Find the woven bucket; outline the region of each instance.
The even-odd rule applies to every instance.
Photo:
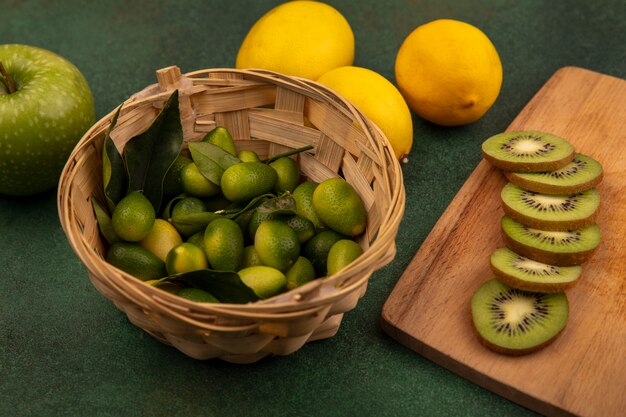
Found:
[[[345,178],[361,196],[368,213],[367,229],[357,240],[366,251],[355,262],[332,276],[315,280],[293,290],[268,299],[247,304],[213,304],[192,302],[152,286],[108,264],[104,259],[108,245],[100,235],[91,202],[93,197],[103,204],[101,151],[104,138],[113,116],[113,112],[96,123],[77,144],[62,173],[58,191],[58,208],[61,223],[71,246],[86,267],[93,286],[127,315],[130,321],[157,339],[196,359],[218,358],[235,363],[252,363],[268,355],[287,355],[297,350],[307,342],[333,336],[337,331],[344,313],[354,308],[365,292],[368,280],[374,271],[389,263],[395,255],[395,238],[405,207],[405,195],[401,170],[389,143],[380,130],[351,104],[323,86],[309,80],[258,70],[208,69],[182,75],[177,66],[157,70],[158,83],[147,87],[124,102],[117,123],[110,134],[119,149],[130,139],[146,129],[174,90],[179,90],[180,110],[185,142],[199,140],[216,126],[226,127],[233,136],[237,149],[252,149],[262,158],[312,144],[312,150],[298,154],[296,158],[305,178],[319,182],[337,175]]]

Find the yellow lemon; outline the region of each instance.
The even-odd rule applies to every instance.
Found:
[[[236,60],[236,68],[260,68],[275,71],[289,75],[299,76],[315,80],[324,73],[339,66],[352,65],[354,58],[354,35],[348,22],[336,9],[324,3],[313,1],[290,1],[275,7],[257,21],[246,36],[239,50]]]
[[[170,250],[181,243],[182,243],[182,239],[175,227],[172,224],[165,220],[156,218],[152,228],[148,235],[138,243],[143,247],[147,249],[154,254],[160,259],[165,262],[168,254]]]
[[[381,129],[390,142],[397,158],[405,162],[413,142],[413,128],[410,110],[402,95],[394,85],[383,76],[369,69],[352,66],[346,66],[334,69],[322,75],[317,81],[333,90],[351,102]]]
[[[471,123],[482,117],[493,104],[499,94],[502,82],[502,65],[496,49],[489,39],[481,30],[467,23],[446,19],[441,19],[419,26],[405,39],[398,52],[395,63],[395,76],[399,88],[412,110],[421,117],[436,124],[447,126],[453,126]]]

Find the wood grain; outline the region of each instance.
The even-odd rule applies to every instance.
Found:
[[[555,342],[539,352],[521,357],[509,357],[491,352],[480,344],[471,327],[470,297],[480,284],[493,277],[489,267],[489,257],[492,251],[505,244],[499,229],[502,214],[499,194],[506,181],[504,175],[485,161],[481,161],[441,217],[401,277],[382,309],[382,327],[392,337],[435,362],[502,396],[546,415],[626,416],[626,81],[575,67],[566,67],[557,71],[526,106],[507,130],[536,130],[550,132],[568,139],[577,150],[600,161],[605,171],[604,181],[597,187],[601,197],[600,213],[597,220],[602,232],[602,241],[593,258],[583,265],[583,274],[578,285],[567,292],[570,305],[570,315],[567,327]]]

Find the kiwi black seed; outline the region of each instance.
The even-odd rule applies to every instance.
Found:
[[[507,183],[502,189],[501,194],[504,212],[509,216],[519,222],[531,227],[543,230],[553,230],[560,231],[581,228],[593,224],[600,201],[598,192],[593,188],[579,193],[559,195],[538,193],[525,190],[511,183]]]
[[[595,224],[584,228],[561,231],[548,231],[532,228],[518,222],[507,216],[503,216],[501,222],[501,226],[507,247],[519,254],[536,261],[552,265],[561,266],[579,265],[588,260],[595,250],[600,242],[601,235],[599,226]]]
[[[548,194],[570,194],[582,192],[591,189],[600,183],[603,177],[603,172],[601,164],[597,161],[590,157],[582,154],[577,154],[572,161],[562,168],[551,171],[532,173],[511,172],[505,171],[504,173],[508,180],[519,187],[529,191]]]
[[[495,250],[492,254],[490,260],[491,269],[494,273],[501,281],[514,288],[527,291],[550,292],[559,292],[572,287],[577,282],[582,270],[581,266],[557,266],[539,262],[518,254],[506,247],[502,247]]]
[[[518,132],[507,132],[498,134],[489,138],[483,142],[482,147],[483,157],[498,168],[509,171],[522,172],[537,172],[550,171],[562,168],[574,159],[575,153],[573,146],[565,140],[557,136],[542,132],[520,131]]]
[[[567,298],[564,292],[548,293],[525,291],[513,288],[496,279],[492,279],[486,282],[477,289],[472,298],[471,303],[472,319],[475,330],[484,345],[495,351],[512,355],[522,355],[536,351],[544,347],[553,341],[566,326],[569,308]]]

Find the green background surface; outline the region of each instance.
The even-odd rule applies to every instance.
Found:
[[[401,42],[416,26],[438,18],[453,18],[477,25],[491,38],[503,62],[504,80],[500,97],[486,116],[469,127],[441,128],[414,117],[414,144],[409,164],[403,167],[407,196],[406,212],[397,237],[398,251],[394,262],[373,275],[367,293],[355,309],[346,315],[336,337],[308,344],[291,356],[267,358],[256,364],[243,366],[215,360],[198,362],[159,342],[128,322],[125,316],[91,286],[84,267],[72,251],[59,224],[54,190],[31,198],[0,198],[0,416],[213,416],[319,416],[491,415],[528,416],[534,413],[453,374],[394,341],[380,330],[380,310],[394,285],[435,223],[480,159],[480,145],[487,136],[503,131],[542,85],[560,67],[572,65],[626,78],[625,9],[622,0],[505,1],[501,0],[369,1],[330,1],[351,23],[356,39],[355,65],[370,68],[393,80],[394,59]],[[69,59],[83,72],[94,93],[98,119],[132,94],[155,81],[154,70],[175,64],[185,72],[203,68],[232,67],[239,46],[252,23],[280,1],[176,1],[102,0],[97,2],[73,1],[0,0],[0,43],[26,43],[49,49]]]

